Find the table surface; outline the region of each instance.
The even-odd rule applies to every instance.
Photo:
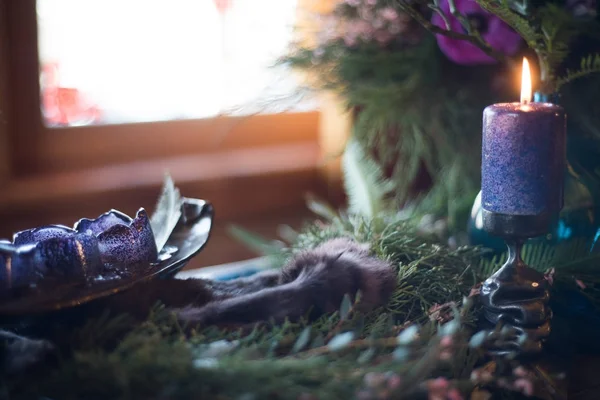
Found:
[[[271,265],[266,257],[258,257],[237,262],[219,265],[180,271],[175,277],[178,279],[200,278],[204,279],[223,280],[235,279],[235,278],[248,276],[271,267]]]

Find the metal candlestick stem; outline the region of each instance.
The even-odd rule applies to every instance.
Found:
[[[521,258],[521,249],[527,239],[545,234],[554,216],[547,214],[531,216],[509,215],[490,212],[483,209],[483,229],[492,235],[502,237],[507,244],[509,253],[507,262],[495,273],[485,281],[481,289],[481,298],[485,318],[494,325],[501,323],[506,327],[514,328],[515,334],[503,345],[495,353],[501,353],[517,352],[523,354],[533,354],[541,352],[544,340],[550,335],[550,322],[553,314],[549,306],[549,286],[543,274],[526,265]]]

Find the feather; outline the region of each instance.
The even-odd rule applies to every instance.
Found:
[[[373,218],[385,210],[385,197],[392,189],[390,181],[386,180],[380,166],[366,156],[359,142],[355,140],[351,139],[348,143],[342,159],[344,176],[344,186],[348,195],[349,211],[367,218]]]
[[[166,173],[160,197],[157,202],[155,210],[151,217],[150,222],[152,230],[154,234],[157,250],[160,252],[166,243],[169,237],[175,228],[181,216],[183,200],[178,189],[176,188],[172,178]]]

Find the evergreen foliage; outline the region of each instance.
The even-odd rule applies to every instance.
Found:
[[[389,181],[385,183],[385,178],[379,165],[366,156],[360,143],[352,139],[348,144],[343,157],[343,169],[345,176],[345,188],[349,201],[349,211],[371,218],[385,210],[384,204],[386,195],[393,188]]]
[[[400,214],[382,213],[372,219],[353,214],[333,212],[327,205],[312,200],[311,207],[327,217],[309,224],[284,249],[275,241],[252,237],[252,243],[270,254],[279,250],[281,259],[333,237],[346,236],[370,244],[374,253],[392,262],[398,272],[398,288],[388,305],[365,315],[358,313],[346,297],[337,313],[326,315],[311,325],[305,323],[263,324],[248,330],[225,331],[210,327],[199,327],[188,336],[163,307],[157,304],[146,322],[134,327],[126,316],[105,316],[87,322],[78,329],[69,328],[69,347],[64,349],[56,368],[2,380],[3,390],[12,399],[28,398],[75,399],[164,399],[187,398],[220,399],[337,399],[341,398],[378,399],[419,399],[436,394],[458,396],[494,394],[516,399],[529,390],[536,374],[513,359],[489,359],[484,350],[512,333],[506,330],[476,331],[478,305],[471,289],[501,265],[502,257],[488,258],[482,249],[466,247],[452,249],[418,233],[415,222]],[[596,303],[600,298],[597,288],[600,279],[594,271],[600,260],[600,254],[591,243],[578,241],[555,247],[526,246],[524,255],[528,263],[543,271],[554,267],[554,288],[569,286]],[[56,320],[56,330],[66,322]]]
[[[488,104],[513,99],[505,83],[504,90],[491,90],[491,82],[503,76],[514,61],[494,51],[467,17],[456,12],[465,32],[449,32],[430,24],[431,13],[440,12],[439,1],[418,0],[410,2],[384,1],[377,7],[390,7],[411,17],[407,30],[384,46],[363,40],[349,47],[341,38],[315,48],[297,48],[283,61],[317,73],[320,89],[341,92],[348,108],[356,111],[353,135],[345,155],[346,184],[351,206],[348,211],[338,211],[312,198],[308,205],[320,218],[297,233],[287,229],[284,240],[266,240],[235,227],[231,232],[258,251],[270,255],[276,267],[291,255],[331,238],[345,236],[370,245],[375,255],[391,261],[397,271],[398,286],[388,305],[363,316],[346,297],[337,312],[312,323],[261,324],[248,331],[197,327],[188,335],[159,303],[145,323],[135,326],[127,316],[104,315],[75,329],[60,318],[49,322],[48,329],[65,332],[66,347],[61,349],[55,368],[15,377],[0,377],[0,392],[3,398],[96,399],[159,399],[192,398],[233,400],[274,399],[384,399],[455,398],[459,396],[520,398],[520,393],[529,394],[535,373],[515,359],[491,359],[484,350],[513,333],[501,327],[479,332],[476,286],[501,266],[507,255],[492,257],[483,249],[462,246],[448,247],[446,236],[422,229],[422,216],[432,214],[448,217],[450,226],[460,225],[460,215],[470,207],[479,185],[481,110]],[[587,48],[578,69],[572,67],[573,47],[584,27],[597,26],[576,21],[555,3],[536,5],[508,0],[476,0],[485,9],[499,17],[517,31],[537,58],[542,74],[542,91],[561,89],[569,116],[574,118],[578,131],[570,131],[571,139],[585,139],[597,145],[583,146],[595,152],[600,137],[598,103],[587,101],[598,93],[598,77],[582,84],[580,79],[600,70],[600,55],[588,56]],[[552,328],[569,333],[560,344],[571,350],[575,344],[598,351],[600,275],[596,272],[600,257],[595,237],[562,242],[558,246],[526,245],[523,256],[528,264],[547,274],[555,298],[576,300],[561,303],[565,311]],[[505,64],[467,68],[453,64],[444,57],[427,31],[469,41]],[[423,164],[434,182],[430,191],[415,199],[410,190]],[[338,17],[358,17],[347,1],[337,9]],[[600,180],[595,166],[580,165],[590,178]],[[584,338],[577,336],[582,318],[591,334]]]
[[[563,85],[571,82],[576,79],[585,77],[593,73],[600,72],[600,54],[592,55],[591,54],[586,57],[582,58],[579,70],[573,71],[567,69],[566,74],[564,77],[558,80],[557,84],[559,88]]]
[[[466,216],[479,187],[481,120],[482,110],[489,104],[518,100],[516,85],[506,84],[517,79],[522,56],[526,54],[538,69],[540,80],[537,90],[544,94],[563,93],[560,102],[569,113],[569,146],[574,145],[591,127],[600,126],[599,113],[578,112],[580,107],[589,108],[598,94],[591,83],[600,81],[597,51],[600,40],[600,25],[597,17],[585,18],[574,14],[569,5],[559,1],[534,2],[511,0],[475,0],[482,8],[504,21],[523,38],[524,50],[511,57],[494,50],[469,17],[459,12],[454,0],[377,1],[371,8],[361,6],[363,1],[342,1],[326,19],[315,46],[295,46],[282,61],[312,74],[314,89],[337,92],[354,115],[352,135],[361,144],[366,155],[380,165],[371,172],[379,175],[378,168],[394,186],[388,208],[397,209],[427,197],[429,213],[448,218],[450,229],[463,230]],[[495,65],[460,66],[451,62],[439,50],[434,37],[441,35],[471,43],[498,61]],[[372,16],[392,8],[399,16],[403,26],[391,40],[382,42],[371,36],[347,37],[354,29],[378,20]],[[449,22],[439,4],[444,1],[448,1],[452,16],[460,20],[463,32],[440,28],[430,21],[435,12]],[[415,189],[417,181],[423,178],[424,170],[432,182],[425,194]],[[578,86],[577,96],[568,95],[574,82],[587,76],[586,85]],[[328,24],[332,19],[342,25],[333,33]],[[568,158],[576,163],[579,150],[571,150]],[[597,167],[587,165],[581,173],[588,173]],[[449,184],[448,178],[460,177]],[[598,147],[586,142],[588,148]]]

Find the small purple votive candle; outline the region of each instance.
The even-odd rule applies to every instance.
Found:
[[[563,206],[563,183],[566,164],[566,114],[562,107],[547,103],[504,103],[489,106],[484,110],[483,117],[482,164],[482,206],[485,210],[499,214],[531,216],[558,213]]]

